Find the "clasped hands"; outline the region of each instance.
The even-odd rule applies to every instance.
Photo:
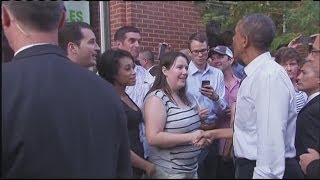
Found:
[[[192,137],[191,142],[193,146],[202,148],[207,146],[211,144],[214,139],[211,137],[209,131],[199,130],[195,130],[197,131],[192,132]]]

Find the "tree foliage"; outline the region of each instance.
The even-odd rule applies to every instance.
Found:
[[[320,13],[320,2],[318,1],[307,0],[299,1],[251,1],[228,1],[206,0],[208,1],[196,3],[201,7],[202,11],[203,22],[207,23],[211,21],[215,21],[221,23],[221,31],[229,30],[233,30],[237,23],[244,15],[252,13],[263,13],[269,15],[275,22],[277,29],[277,35],[273,42],[271,49],[273,51],[280,45],[289,43],[291,39],[292,39],[300,34],[308,36],[312,34],[319,33]]]

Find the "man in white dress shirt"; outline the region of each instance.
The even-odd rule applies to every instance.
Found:
[[[287,74],[283,68],[273,60],[268,50],[276,33],[275,24],[271,18],[262,14],[250,14],[242,18],[238,23],[235,29],[235,34],[233,38],[234,56],[238,59],[242,59],[246,66],[244,70],[246,74],[246,78],[242,81],[237,98],[233,141],[234,145],[235,163],[235,174],[236,178],[269,178],[277,179],[286,178],[303,178],[299,165],[295,158],[296,152],[294,145],[294,140],[296,128],[296,121],[297,115],[296,110],[295,93],[294,88]]]

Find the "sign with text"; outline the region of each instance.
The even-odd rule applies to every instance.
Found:
[[[67,17],[66,21],[69,22],[85,22],[89,24],[90,24],[90,19],[89,6],[89,2],[87,1],[64,1],[65,6],[67,11]]]

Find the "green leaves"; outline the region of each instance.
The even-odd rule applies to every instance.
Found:
[[[288,2],[290,1],[240,1],[228,1],[209,0],[205,1],[197,2],[203,11],[202,12],[203,22],[206,23],[212,20],[216,21],[221,23],[221,28],[222,32],[226,30],[233,30],[237,22],[245,15],[251,13],[263,13],[271,16],[275,23],[277,28],[277,35],[273,42],[271,50],[274,50],[283,40],[283,43],[289,43],[294,36],[301,34],[306,36],[320,32],[320,2],[318,1],[307,0]]]

